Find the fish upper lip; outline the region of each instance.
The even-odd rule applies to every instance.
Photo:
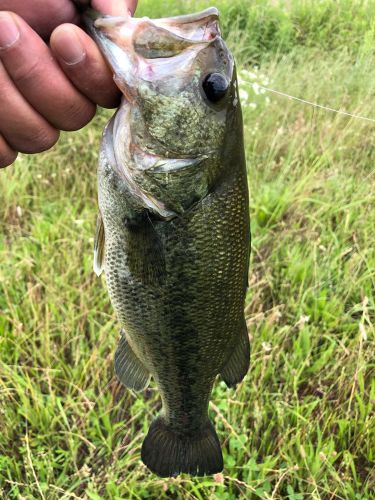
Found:
[[[209,17],[214,17],[218,19],[219,17],[219,10],[215,7],[211,7],[202,11],[195,13],[177,16],[173,16],[168,18],[161,18],[154,21],[158,22],[163,21],[172,23],[177,22],[180,24],[184,24],[196,22],[205,19]]]
[[[219,19],[219,12],[216,7],[212,7],[203,11],[196,13],[172,17],[157,19],[153,21],[155,25],[166,29],[179,36],[183,39],[192,43],[209,43],[220,37],[221,35],[218,23]],[[191,33],[190,36],[184,36],[178,31],[183,27],[190,24],[193,25],[198,25],[196,30]],[[209,38],[206,38],[206,30],[214,24],[216,23],[214,30]],[[202,21],[200,28],[205,28],[204,32],[199,37],[199,22]]]

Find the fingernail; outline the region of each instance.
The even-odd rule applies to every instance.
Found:
[[[83,60],[86,54],[86,52],[82,44],[80,38],[76,34],[73,29],[66,29],[60,28],[56,33],[54,37],[54,48],[59,56],[66,64],[71,65],[77,64]]]
[[[10,13],[4,12],[0,12],[0,49],[5,49],[12,46],[18,39],[20,35],[18,28],[13,18]]]

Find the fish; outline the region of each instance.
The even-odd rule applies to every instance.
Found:
[[[99,211],[94,247],[94,270],[98,276],[104,271],[110,299],[122,329],[114,361],[115,372],[121,384],[134,391],[144,391],[152,377],[161,395],[162,411],[152,422],[142,445],[141,459],[150,470],[161,477],[173,477],[182,473],[199,476],[217,473],[223,470],[223,458],[219,439],[208,414],[210,397],[215,381],[219,375],[228,387],[234,387],[243,380],[249,368],[250,346],[244,311],[250,252],[249,200],[243,134],[243,123],[234,58],[221,36],[218,9],[210,8],[198,13],[159,19],[101,16],[86,12],[86,28],[98,45],[113,73],[115,82],[122,93],[122,103],[103,131],[98,170],[98,197]]]

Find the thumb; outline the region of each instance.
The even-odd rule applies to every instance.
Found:
[[[91,4],[94,9],[104,14],[116,16],[127,15],[129,11],[133,15],[137,6],[138,0],[92,0]]]

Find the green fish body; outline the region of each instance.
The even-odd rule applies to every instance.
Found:
[[[199,14],[159,20],[120,18],[98,18],[90,29],[113,70],[116,82],[124,95],[121,106],[104,131],[98,173],[99,213],[95,243],[94,268],[98,275],[104,270],[111,301],[122,326],[122,335],[115,357],[115,370],[120,381],[129,388],[139,391],[145,389],[152,375],[160,392],[163,406],[161,413],[152,424],[142,446],[142,461],[157,475],[164,477],[186,472],[196,476],[222,471],[223,463],[219,441],[208,416],[208,404],[215,379],[219,373],[228,386],[234,386],[242,380],[248,370],[250,349],[244,314],[250,244],[247,179],[245,163],[241,114],[234,61],[220,35],[217,9],[209,9]]]

